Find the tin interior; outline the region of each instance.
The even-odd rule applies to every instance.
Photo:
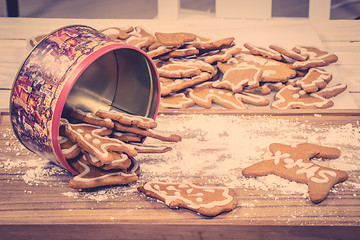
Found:
[[[99,109],[108,110],[116,109],[115,110],[137,115],[153,118],[157,110],[159,91],[158,86],[158,82],[155,69],[149,59],[139,51],[129,48],[122,48],[107,53],[97,59],[86,68],[76,81],[69,94],[66,101],[63,116],[66,117],[67,113],[67,109],[79,109],[89,112],[95,112]]]

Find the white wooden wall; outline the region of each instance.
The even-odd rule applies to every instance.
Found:
[[[218,18],[257,19],[271,19],[272,0],[216,0],[215,12],[215,16]],[[308,15],[310,20],[329,20],[330,18],[331,0],[309,0],[309,13]],[[179,19],[180,4],[180,0],[158,0],[158,19]]]

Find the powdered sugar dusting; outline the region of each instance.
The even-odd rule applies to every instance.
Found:
[[[197,178],[201,176],[215,182],[225,184],[231,187],[250,188],[265,190],[278,190],[283,192],[307,194],[307,185],[295,183],[273,175],[256,178],[244,178],[241,174],[242,169],[262,160],[269,155],[268,146],[272,143],[277,142],[287,144],[294,144],[304,142],[314,143],[326,146],[337,147],[343,152],[340,158],[331,160],[319,160],[319,164],[346,171],[358,171],[359,167],[355,157],[360,149],[360,127],[347,124],[343,126],[315,125],[305,121],[293,121],[257,116],[248,117],[244,116],[222,115],[180,115],[176,116],[162,115],[157,120],[159,128],[177,133],[183,136],[183,140],[173,145],[173,150],[165,154],[159,155],[142,155],[138,157],[141,163],[142,171],[144,177],[162,178],[166,176],[186,176],[186,178]],[[153,143],[157,141],[148,138],[145,143]],[[360,180],[350,176],[349,182]]]
[[[274,175],[255,178],[246,178],[242,176],[241,170],[269,156],[268,146],[272,143],[277,142],[287,144],[306,142],[339,148],[342,152],[341,158],[329,160],[313,159],[314,163],[349,172],[349,179],[343,183],[336,185],[331,191],[339,191],[346,188],[352,190],[357,194],[360,187],[360,177],[356,175],[360,168],[358,161],[358,155],[360,148],[360,124],[331,125],[330,123],[312,123],[299,119],[294,121],[260,116],[208,115],[161,115],[157,117],[158,128],[164,131],[173,132],[182,136],[183,140],[177,143],[165,143],[172,148],[172,151],[162,154],[139,154],[136,158],[140,162],[141,174],[137,183],[125,186],[118,186],[102,188],[92,191],[79,191],[68,188],[67,183],[74,176],[67,171],[43,158],[31,153],[20,144],[9,129],[0,134],[6,141],[5,148],[0,149],[0,166],[4,171],[15,173],[14,178],[21,179],[29,185],[37,185],[42,184],[50,186],[56,184],[62,186],[63,195],[73,198],[85,198],[97,201],[108,200],[136,192],[136,187],[146,181],[161,179],[174,180],[178,179],[224,185],[235,188],[244,189],[275,190],[286,194],[297,193],[307,197],[307,185],[295,183]],[[165,144],[155,139],[147,138],[145,144]],[[317,119],[322,117],[317,115]]]

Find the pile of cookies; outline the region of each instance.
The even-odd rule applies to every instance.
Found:
[[[140,116],[135,116],[112,110],[111,111],[99,110],[95,113],[86,113],[80,110],[74,110],[70,115],[71,121],[64,118],[61,119],[59,135],[59,140],[63,155],[68,162],[79,174],[69,181],[70,187],[77,189],[89,188],[108,185],[118,185],[126,184],[137,181],[140,170],[139,162],[134,157],[140,153],[163,153],[171,150],[171,147],[159,145],[146,145],[142,143],[144,137],[149,137],[168,142],[177,142],[182,140],[181,136],[174,134],[170,134],[156,130],[157,124],[153,119]]]
[[[247,109],[248,105],[265,106],[276,109],[309,108],[328,108],[334,106],[334,102],[328,99],[339,94],[347,88],[346,84],[340,83],[329,85],[333,75],[322,68],[337,61],[338,57],[334,54],[323,51],[315,47],[299,46],[289,49],[276,45],[271,45],[267,47],[256,46],[250,43],[245,43],[243,47],[236,46],[234,37],[229,37],[213,40],[202,37],[192,33],[179,32],[169,33],[156,32],[152,33],[139,26],[122,28],[112,27],[100,30],[105,34],[121,40],[128,44],[144,50],[154,61],[158,70],[161,86],[161,109],[185,109],[195,105],[205,108],[211,108],[214,103],[230,109]],[[275,91],[274,99],[270,100],[265,96]]]

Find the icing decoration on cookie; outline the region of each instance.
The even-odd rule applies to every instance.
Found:
[[[267,95],[271,93],[271,90],[268,85],[264,84],[256,88],[251,88],[251,89],[248,87],[244,87],[243,92],[244,93],[249,93],[256,94]]]
[[[70,113],[70,117],[84,122],[92,124],[97,126],[106,127],[111,129],[114,128],[114,124],[110,118],[102,118],[97,116],[93,113],[89,112],[85,112],[79,109],[76,109],[76,110]]]
[[[118,139],[106,137],[112,133],[112,130],[105,128],[89,124],[76,124],[66,123],[65,127],[66,136],[70,138],[69,139],[87,152],[97,157],[101,161],[105,164],[108,164],[115,159],[113,157],[108,151],[124,152],[130,156],[136,156],[137,154],[136,150],[130,145],[126,144]]]
[[[271,104],[271,108],[279,109],[283,109],[306,108],[313,108],[311,109],[320,108],[331,108],[334,104],[333,102],[318,95],[314,93],[308,94],[299,87],[295,87],[288,85],[275,94],[274,99],[276,100]]]
[[[253,65],[245,64],[246,65],[239,64],[237,67],[229,69],[226,71],[222,79],[223,80],[218,80],[214,82],[213,82],[212,86],[216,88],[223,88],[228,89],[234,92],[235,93],[242,92],[244,86],[248,85],[250,89],[251,88],[255,88],[259,86],[259,82],[261,78],[262,74],[262,72],[261,68],[259,68]]]
[[[58,137],[59,139],[60,147],[65,159],[71,159],[76,157],[80,154],[81,150],[77,145],[73,143],[65,136],[60,136]]]
[[[301,61],[305,61],[307,60],[309,56],[306,54],[301,54],[296,52],[292,49],[287,49],[281,46],[272,44],[272,45],[269,46],[269,48],[278,52],[281,54],[294,60]]]
[[[316,93],[317,95],[327,99],[333,97],[334,97],[341,93],[347,89],[347,85],[344,83],[335,83],[337,84],[328,85],[323,89],[319,91]]]
[[[133,133],[119,132],[113,132],[112,135],[112,137],[124,142],[140,142],[142,141],[142,137],[138,135]]]
[[[155,128],[157,127],[157,124],[154,119],[146,117],[135,115],[133,115],[118,111],[114,110],[103,110],[99,109],[96,113],[97,116],[105,118],[108,118],[126,125],[132,125],[137,126],[144,129]]]
[[[318,203],[324,200],[333,186],[338,183],[346,180],[348,176],[346,172],[318,165],[311,162],[310,159],[315,157],[331,159],[339,157],[341,153],[338,149],[307,143],[303,143],[296,145],[286,145],[278,143],[275,143],[268,146],[273,156],[269,158],[246,168],[242,170],[242,174],[246,177],[267,176],[265,175],[274,174],[280,176],[289,180],[307,184],[310,198],[313,203]]]
[[[205,82],[207,83],[200,84],[189,90],[189,97],[194,100],[197,105],[206,108],[211,108],[213,102],[218,104],[226,108],[233,109],[247,109],[246,105],[242,101],[239,95],[235,94],[230,91],[225,89],[221,89],[213,88],[211,82]]]
[[[179,32],[173,33],[166,33],[156,32],[155,35],[158,40],[162,45],[166,46],[170,46],[179,47],[185,44],[193,41],[196,39],[196,35],[192,33]]]
[[[321,89],[325,88],[328,83],[332,80],[332,74],[331,74],[326,71],[322,69],[314,68],[313,68],[309,70],[309,71],[301,80],[297,81],[296,85],[301,88],[305,91],[309,93],[312,92],[316,92],[320,89]]]
[[[237,54],[241,52],[241,48],[234,46],[234,47],[222,49],[219,51],[214,51],[203,54],[201,57],[202,60],[207,63],[212,64],[216,62],[225,62]]]
[[[251,104],[257,106],[265,106],[269,105],[269,100],[266,98],[262,96],[250,93],[242,93],[238,95],[242,100],[244,103]]]
[[[172,64],[167,64],[159,68],[158,69],[158,73],[160,77],[176,78],[191,77],[199,75],[202,71],[198,68],[190,65],[188,65],[181,63],[170,63]]]
[[[115,122],[115,128],[119,131],[132,133],[143,136],[149,137],[168,142],[178,142],[182,140],[182,137],[176,134],[173,134],[153,129],[144,129],[134,126],[130,126],[122,125],[121,123]],[[133,145],[132,148],[134,149]]]
[[[165,108],[178,109],[184,109],[195,105],[195,103],[191,98],[185,97],[187,96],[183,93],[179,93],[177,94],[169,95],[165,97],[162,97],[160,101],[160,108],[167,109]]]
[[[107,35],[116,39],[119,39],[124,40],[130,37],[130,32],[134,31],[134,28],[130,26],[128,27],[111,27],[104,29],[103,29],[99,31],[106,35]]]
[[[105,170],[116,169],[128,169],[126,168],[130,167],[131,161],[129,157],[125,154],[123,153],[111,152],[109,153],[113,156],[113,160],[110,162],[112,163],[104,164],[97,158],[95,156],[84,151],[84,156],[83,158],[89,163],[94,166],[99,167],[100,167]]]
[[[322,67],[338,61],[338,57],[334,54],[321,50],[315,47],[295,46],[293,50],[298,53],[309,56],[309,58],[305,61],[294,62],[292,65],[293,68],[299,70],[305,70],[314,67]]]
[[[174,49],[168,52],[168,53],[158,57],[162,60],[167,60],[173,58],[187,57],[190,56],[199,54],[199,50],[194,47],[188,45],[181,48]]]
[[[223,212],[232,210],[236,207],[237,201],[234,197],[235,191],[226,187],[205,186],[200,186],[190,183],[172,183],[151,181],[146,183],[137,189],[142,192],[147,196],[156,198],[163,202],[171,208],[176,208],[183,207],[194,211],[206,216],[215,216]]]
[[[281,54],[278,53],[278,52],[271,49],[257,46],[254,45],[249,43],[245,43],[244,46],[254,55],[258,55],[262,56],[266,58],[275,59],[273,60],[283,61],[284,59]]]
[[[199,38],[196,39],[195,42],[192,43],[192,46],[202,51],[208,51],[219,50],[224,48],[228,48],[232,46],[233,46],[235,38],[233,37],[229,37],[227,38],[215,40],[206,40]]]
[[[146,49],[150,46],[156,42],[156,38],[149,32],[142,27],[138,26],[136,26],[134,30],[134,31],[129,33],[131,36],[125,40],[128,45],[134,46],[138,48],[142,48]]]
[[[131,166],[127,169],[122,169],[109,171],[87,164],[85,159],[82,157],[69,163],[73,168],[79,172],[79,174],[69,181],[69,186],[76,189],[92,188],[94,187],[112,185],[121,185],[128,184],[134,182],[138,180],[137,174],[139,174],[140,168],[138,163],[135,159],[131,158]]]
[[[172,148],[167,146],[156,145],[152,145],[136,143],[130,143],[135,149],[138,153],[164,153],[169,151],[173,149]]]
[[[214,76],[215,73],[202,72],[200,75],[190,78],[185,78],[173,79],[160,77],[159,79],[161,86],[161,96],[166,96],[172,93],[191,87],[200,83],[202,83],[210,79]]]

